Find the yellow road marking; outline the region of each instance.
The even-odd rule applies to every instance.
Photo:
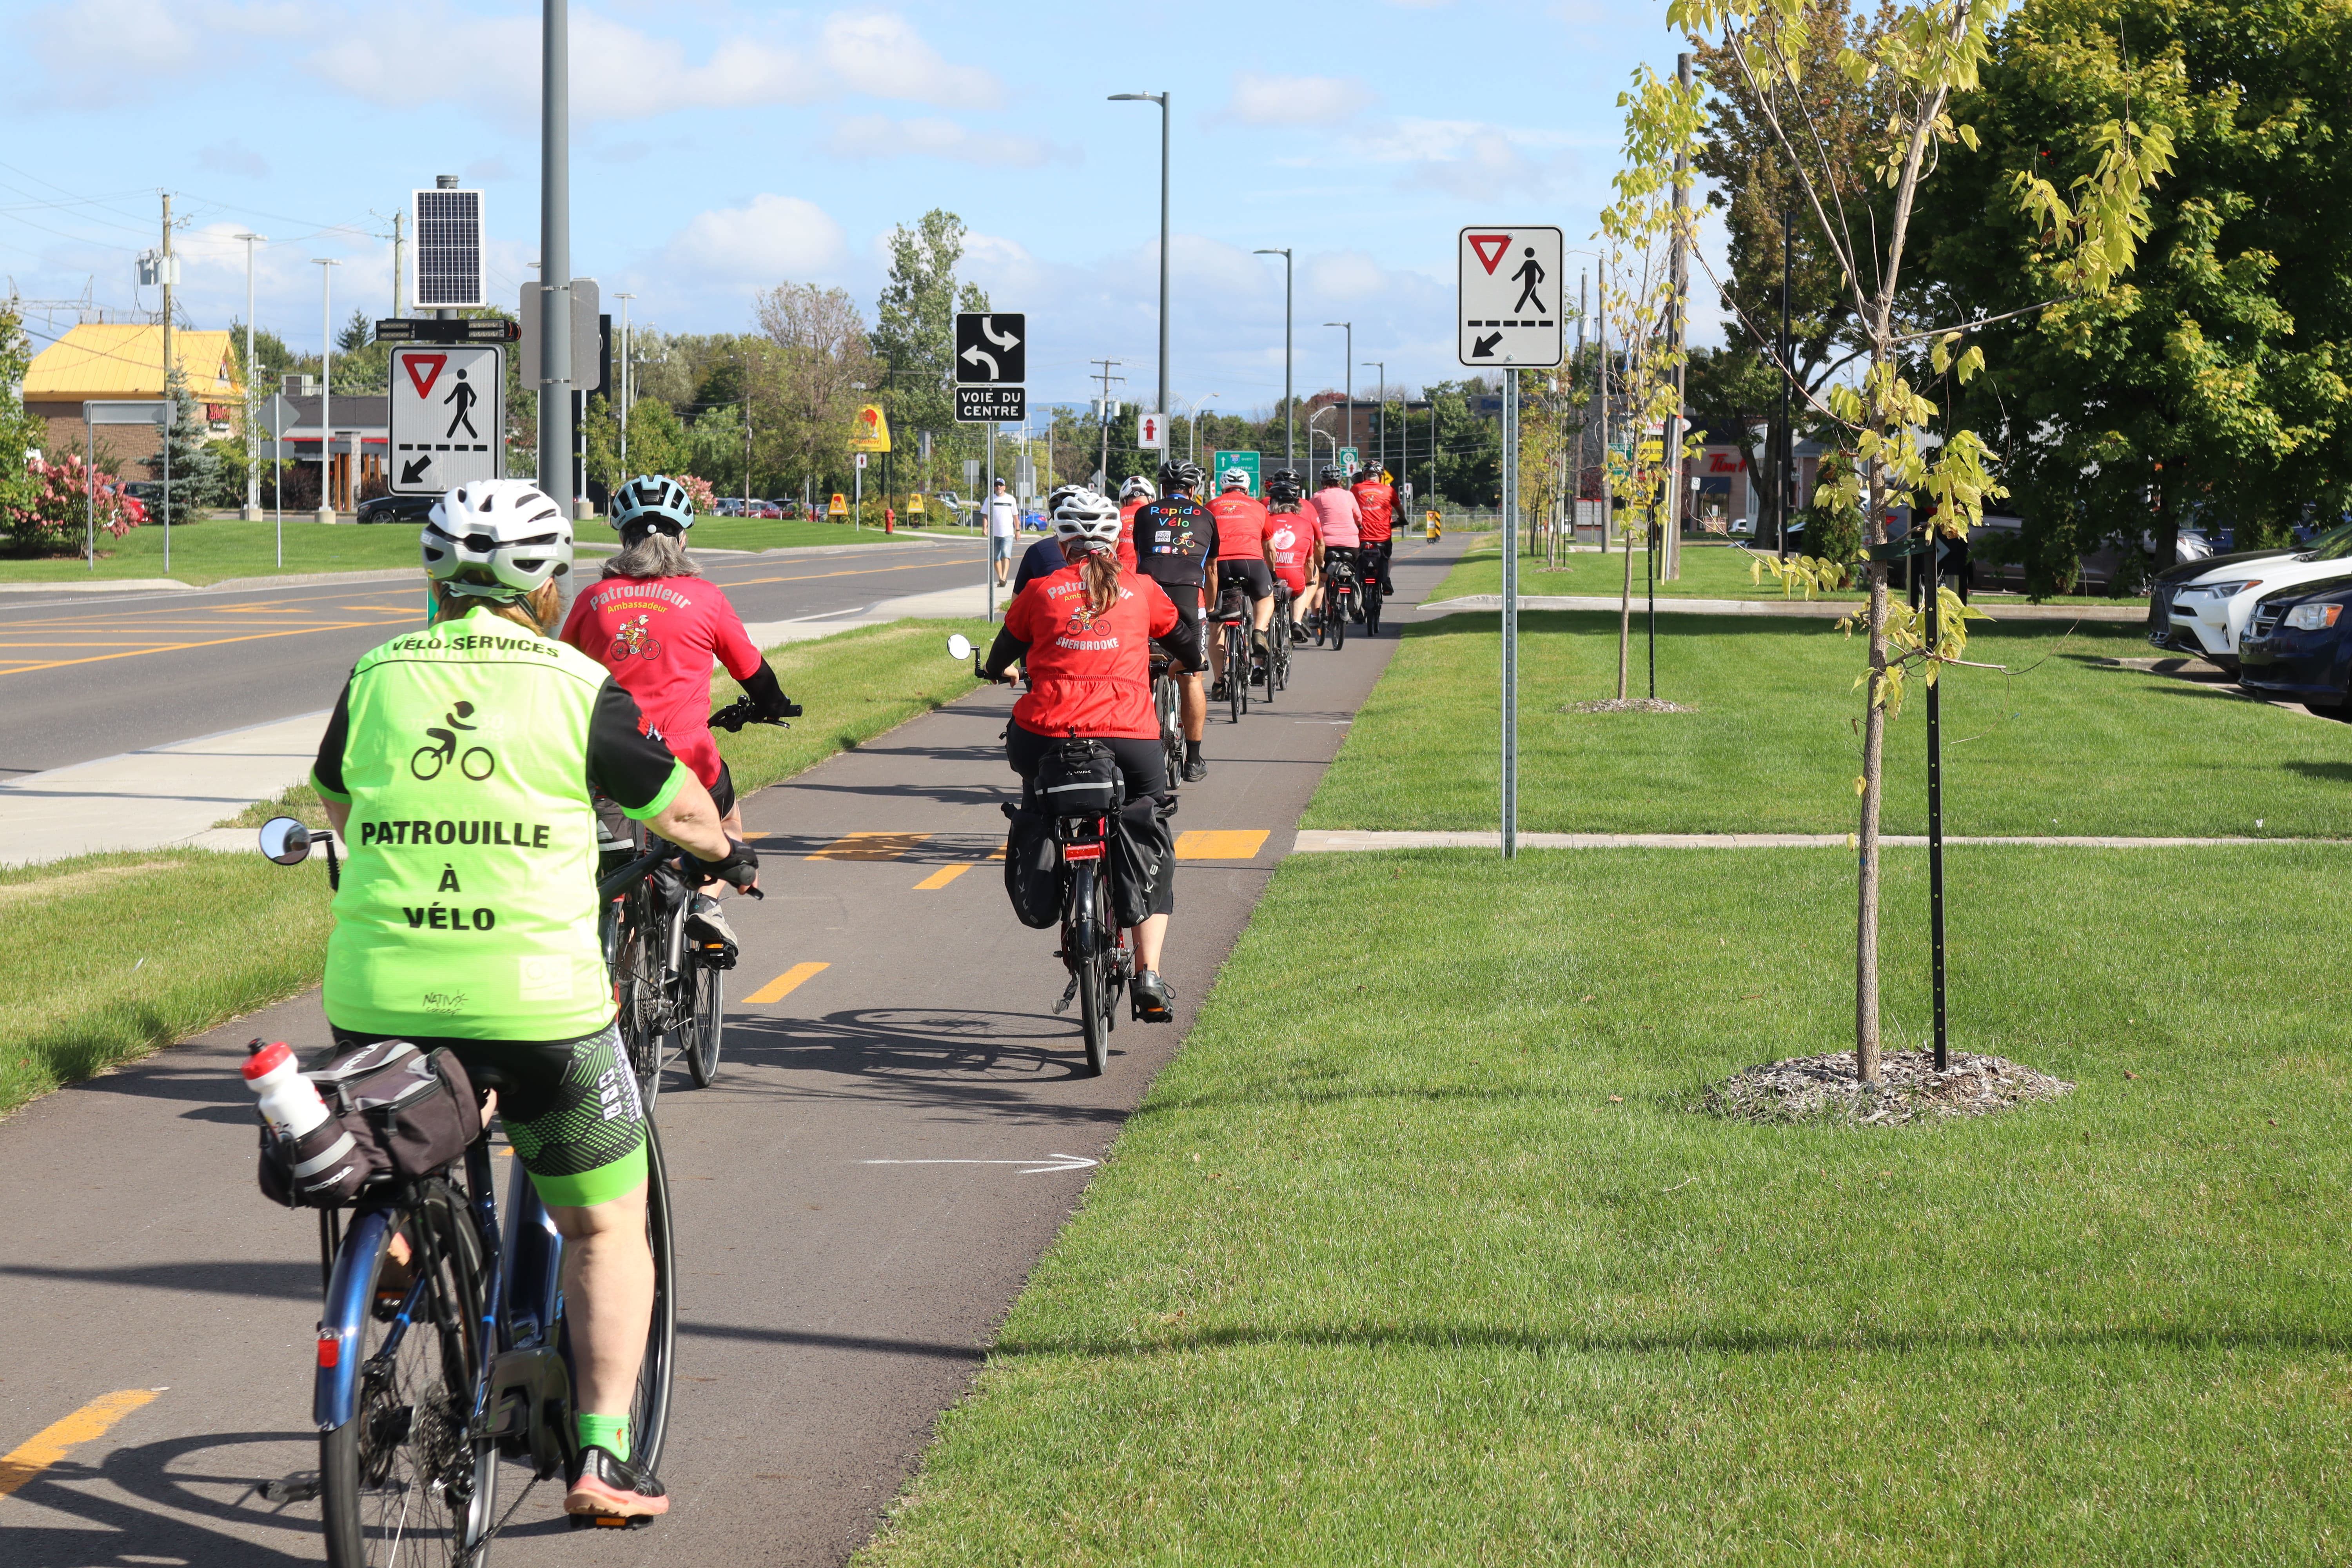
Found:
[[[1178,835],[1174,848],[1175,857],[1180,859],[1244,860],[1255,858],[1270,835],[1268,830],[1190,830]]]
[[[763,1005],[777,1002],[803,983],[829,967],[827,963],[810,962],[797,964],[743,999],[746,1005]]]
[[[131,1389],[110,1394],[65,1416],[0,1458],[0,1497],[7,1497],[67,1455],[71,1447],[100,1438],[123,1416],[154,1400],[163,1389]]]
[[[830,859],[876,861],[896,859],[912,851],[933,835],[929,833],[876,832],[861,832],[849,834],[807,857],[809,860]]]
[[[973,863],[961,863],[943,867],[915,885],[915,890],[934,890],[945,888],[957,878],[972,868]]]
[[[0,672],[4,674],[26,673],[77,665],[258,640],[268,640],[316,632],[354,629],[388,624],[378,622],[328,623],[310,626],[186,642],[164,644],[130,651],[37,663],[21,664]]]

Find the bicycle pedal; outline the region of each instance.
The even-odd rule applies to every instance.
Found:
[[[648,1528],[656,1522],[654,1516],[625,1516],[573,1513],[567,1515],[570,1530],[634,1530]]]
[[[722,942],[709,942],[698,944],[699,958],[706,967],[719,971],[731,970],[736,965],[738,953],[732,945]]]
[[[262,1481],[256,1486],[255,1492],[265,1500],[283,1505],[315,1500],[320,1494],[321,1483],[317,1472],[298,1472],[282,1478]]]

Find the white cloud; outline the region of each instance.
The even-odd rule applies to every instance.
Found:
[[[886,12],[843,13],[829,16],[822,31],[816,67],[850,91],[875,97],[937,105],[984,109],[998,107],[1003,98],[1001,85],[988,71],[952,64],[938,54],[903,18]]]
[[[667,263],[712,281],[772,283],[789,279],[803,280],[827,274],[839,266],[846,254],[842,228],[829,215],[811,202],[793,196],[761,194],[741,207],[709,210],[696,216],[672,240],[667,250]]]
[[[1306,266],[1304,281],[1310,292],[1340,304],[1378,299],[1391,288],[1394,275],[1383,270],[1370,257],[1361,252],[1340,252],[1315,258]]]
[[[270,172],[270,165],[261,155],[244,146],[238,139],[233,137],[224,143],[209,145],[198,150],[198,163],[205,169],[252,178],[265,178]]]
[[[1561,132],[1524,130],[1475,121],[1403,119],[1352,142],[1349,153],[1364,163],[1402,165],[1396,183],[1400,187],[1430,189],[1464,198],[1490,199],[1517,195],[1540,195],[1551,191],[1574,170],[1569,148],[1573,139]]]
[[[1376,95],[1360,78],[1276,76],[1244,71],[1235,77],[1226,112],[1240,122],[1255,125],[1336,125],[1354,117],[1375,100]]]
[[[76,0],[73,4],[48,7],[34,14],[34,26],[44,46],[41,52],[54,67],[68,72],[95,74],[100,70],[118,78],[124,69],[166,72],[177,70],[190,52],[194,39],[173,7],[161,0]]]
[[[845,117],[835,122],[824,146],[835,157],[865,160],[908,156],[933,157],[977,164],[1032,168],[1058,160],[1075,163],[1079,160],[1076,149],[1061,149],[1039,138],[977,131],[941,117],[895,121],[878,115]]]

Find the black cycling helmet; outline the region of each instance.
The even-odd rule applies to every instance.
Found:
[[[693,523],[695,515],[690,496],[679,480],[665,476],[642,475],[625,483],[612,498],[608,515],[612,526],[626,540],[657,531],[679,538]]]
[[[1379,480],[1380,471],[1369,466],[1357,470],[1350,483],[1361,483]]]
[[[1197,492],[1206,482],[1206,475],[1196,462],[1171,459],[1162,463],[1159,471],[1160,488],[1163,497],[1177,489]]]
[[[1344,484],[1348,482],[1346,472],[1336,464],[1327,465],[1318,471],[1318,481],[1322,486],[1327,487]]]
[[[1276,470],[1267,478],[1266,493],[1269,500],[1283,503],[1295,503],[1304,498],[1304,489],[1300,478],[1295,471],[1286,468]]]

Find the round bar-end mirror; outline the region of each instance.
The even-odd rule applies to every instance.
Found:
[[[264,824],[258,834],[260,850],[266,857],[281,865],[299,865],[309,858],[311,846],[310,828],[294,817],[276,817]]]
[[[970,658],[974,653],[974,645],[961,633],[951,635],[948,640],[948,648],[951,657],[959,660]]]

